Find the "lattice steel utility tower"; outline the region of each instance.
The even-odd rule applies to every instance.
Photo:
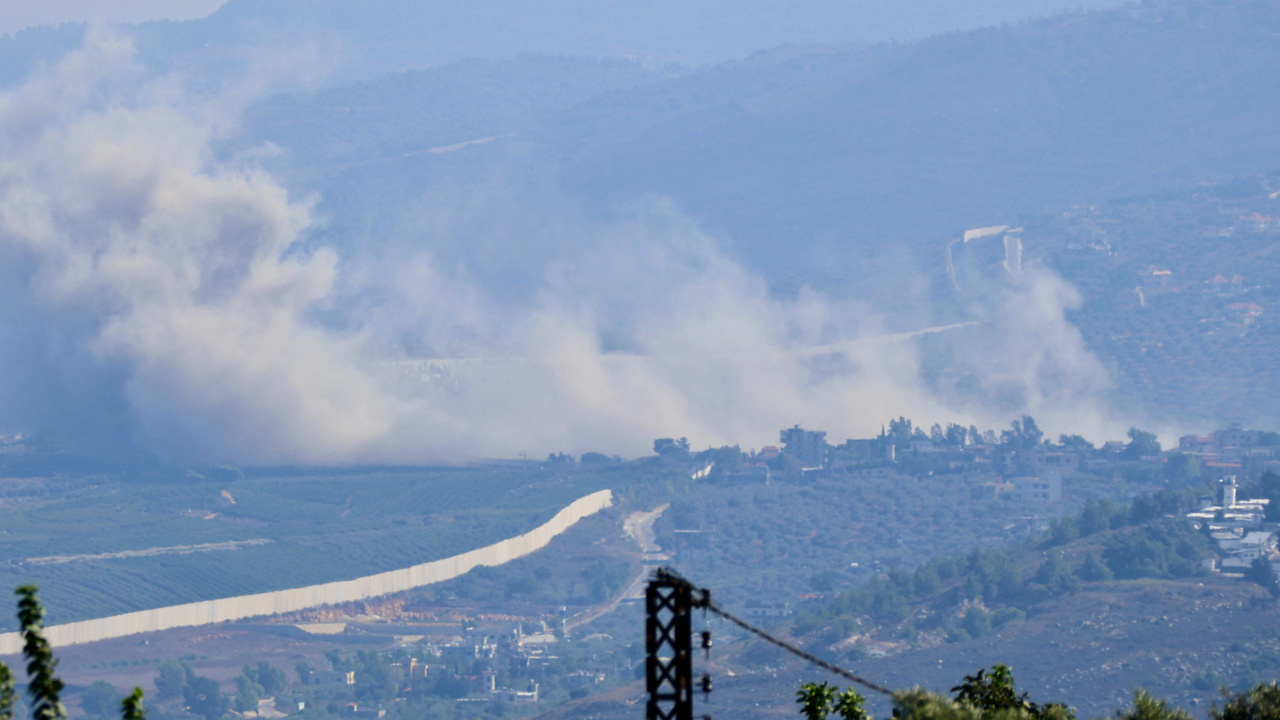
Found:
[[[694,720],[693,710],[692,611],[697,607],[704,607],[710,602],[710,591],[696,588],[684,578],[664,568],[658,568],[646,587],[646,682],[648,697],[645,720]],[[704,678],[704,691],[710,691],[710,678]],[[709,632],[704,638],[704,647],[709,648]]]

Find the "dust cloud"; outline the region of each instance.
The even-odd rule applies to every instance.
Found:
[[[774,443],[778,429],[796,423],[827,430],[833,439],[874,434],[888,417],[1000,425],[1024,411],[1065,432],[1118,427],[1104,404],[1107,376],[1064,315],[1077,296],[1048,271],[1031,272],[978,310],[982,323],[956,332],[952,362],[997,392],[999,402],[986,403],[922,379],[920,349],[914,341],[885,341],[873,307],[828,299],[809,290],[783,300],[728,254],[723,245],[663,198],[640,198],[613,220],[589,219],[554,189],[476,188],[465,200],[446,188],[423,199],[417,229],[359,251],[313,242],[317,199],[294,194],[258,161],[270,148],[228,156],[217,148],[235,132],[243,86],[218,97],[192,95],[174,78],[144,78],[126,38],[92,31],[83,48],[0,97],[0,425],[27,428],[88,448],[129,446],[169,461],[254,463],[443,462],[566,451],[644,455],[655,436],[687,436],[695,446]]]

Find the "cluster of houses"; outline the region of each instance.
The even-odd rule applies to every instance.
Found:
[[[1163,294],[1194,290],[1195,286],[1177,282],[1171,270],[1153,265],[1139,272],[1139,284],[1135,289],[1139,303],[1145,307],[1148,299]],[[1255,284],[1246,284],[1244,277],[1238,273],[1219,273],[1203,281],[1199,287],[1200,293],[1227,299],[1255,292],[1261,288]],[[1263,306],[1251,301],[1237,301],[1226,305],[1222,319],[1238,324],[1249,325],[1264,315]],[[1266,222],[1275,222],[1275,218],[1265,217]]]
[[[781,447],[768,446],[744,456],[744,469],[734,477],[745,480],[754,475],[768,476],[770,469],[789,467],[807,476],[838,472],[855,479],[883,479],[911,472],[969,472],[985,478],[981,490],[993,497],[1008,498],[1031,510],[1041,509],[1063,500],[1063,480],[1079,472],[1101,475],[1115,474],[1120,463],[1139,463],[1161,469],[1175,461],[1189,467],[1196,478],[1215,479],[1238,476],[1255,477],[1267,469],[1280,470],[1280,434],[1248,429],[1235,425],[1204,436],[1188,435],[1180,438],[1177,448],[1162,450],[1152,441],[1149,447],[1135,446],[1134,442],[1109,441],[1100,447],[1017,441],[971,430],[952,433],[914,431],[909,442],[896,441],[884,433],[871,439],[851,440],[835,448],[826,442],[826,433],[796,426],[780,431]]]
[[[513,629],[497,634],[467,630],[461,635],[441,636],[431,639],[407,635],[404,641],[415,640],[414,650],[428,661],[413,657],[401,662],[389,662],[384,669],[399,688],[397,700],[404,701],[422,694],[440,694],[442,677],[451,685],[447,694],[459,703],[489,702],[496,699],[515,704],[537,704],[543,691],[541,680],[549,679],[569,690],[603,684],[611,668],[595,663],[566,672],[560,667],[561,657],[555,652],[560,638],[547,623],[539,621],[540,629],[526,633],[524,624],[516,622]],[[363,670],[348,668],[332,671],[313,671],[304,683],[310,685],[337,685],[358,686]],[[386,715],[386,706],[369,706],[353,699],[341,707],[342,715],[375,720]],[[510,682],[500,682],[505,675]]]
[[[1244,429],[1239,425],[1234,425],[1229,428],[1216,431],[1207,436],[1188,435],[1180,438],[1178,451],[1198,458],[1205,467],[1215,468],[1225,473],[1239,470],[1244,464],[1259,461],[1269,464],[1280,458],[1280,434],[1270,432]]]
[[[1267,560],[1275,568],[1280,568],[1280,560],[1277,556],[1277,523],[1266,521],[1266,512],[1269,498],[1246,499],[1238,497],[1239,489],[1235,475],[1223,479],[1216,504],[1209,498],[1202,499],[1199,509],[1186,515],[1198,528],[1207,533],[1217,546],[1217,553],[1204,561],[1206,569],[1228,573],[1244,573],[1259,559]]]
[[[855,479],[884,479],[909,471],[903,467],[908,461],[922,462],[938,469],[972,471],[988,476],[984,491],[994,497],[1006,497],[1031,505],[1044,505],[1062,501],[1062,479],[1081,469],[1090,462],[1077,452],[1040,445],[1024,450],[1014,451],[996,442],[994,436],[972,443],[965,441],[957,443],[926,435],[915,436],[899,450],[899,444],[884,435],[875,438],[847,441],[843,446],[833,447],[826,442],[827,432],[806,430],[796,426],[780,432],[781,447],[767,446],[744,456],[744,471],[734,474],[737,479],[745,480],[756,474],[766,478],[769,468],[785,465],[788,461],[807,477],[828,475],[838,464],[840,471]],[[858,460],[852,461],[840,451],[854,451]]]

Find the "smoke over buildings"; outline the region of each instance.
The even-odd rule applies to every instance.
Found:
[[[94,31],[81,49],[0,96],[0,424],[29,429],[89,448],[130,447],[173,461],[219,460],[250,463],[427,462],[557,451],[641,454],[656,436],[686,435],[697,445],[766,442],[797,420],[840,437],[874,432],[887,416],[997,424],[1031,411],[1048,426],[1101,428],[1111,420],[1103,398],[1108,378],[1063,313],[1077,300],[1073,290],[1049,271],[1030,269],[976,307],[981,324],[955,331],[950,362],[996,392],[992,403],[922,379],[920,349],[910,340],[883,341],[874,306],[839,302],[807,290],[783,299],[731,257],[730,238],[713,237],[664,198],[638,198],[612,219],[589,218],[553,187],[477,186],[463,203],[456,188],[427,188],[403,232],[340,246],[316,241],[316,203],[264,169],[259,152],[229,153],[225,141],[236,134],[236,101],[185,91],[180,77],[150,77],[134,63],[128,39]]]

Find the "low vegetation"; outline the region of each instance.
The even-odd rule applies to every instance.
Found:
[[[1195,499],[1193,491],[1139,496],[1126,506],[1091,500],[1080,513],[1057,520],[1045,537],[1005,549],[987,550],[976,548],[966,555],[941,556],[918,566],[912,572],[896,569],[839,593],[815,609],[801,613],[792,622],[792,631],[799,635],[817,635],[825,643],[834,643],[856,632],[867,633],[878,627],[906,626],[908,633],[937,632],[952,642],[981,637],[1010,622],[1022,619],[1036,604],[1077,591],[1085,583],[1116,579],[1180,579],[1202,572],[1199,562],[1209,549],[1209,541],[1182,518],[1164,514],[1184,512]],[[1073,561],[1065,560],[1060,546],[1084,538]]]
[[[953,698],[917,688],[897,693],[893,696],[894,720],[1075,720],[1076,714],[1070,707],[1055,703],[1041,704],[1030,700],[1025,692],[1017,693],[1010,667],[996,664],[989,673],[980,669],[951,690]],[[1209,720],[1280,720],[1280,685],[1272,682],[1257,684],[1243,691],[1224,695],[1223,704],[1209,709]],[[806,683],[797,694],[801,716],[808,720],[824,720],[832,713],[845,720],[863,720],[868,716],[861,710],[863,698],[852,689],[839,693],[824,682],[820,685]],[[1186,710],[1175,707],[1143,690],[1135,690],[1131,705],[1114,713],[1116,720],[1193,720],[1196,716]]]

